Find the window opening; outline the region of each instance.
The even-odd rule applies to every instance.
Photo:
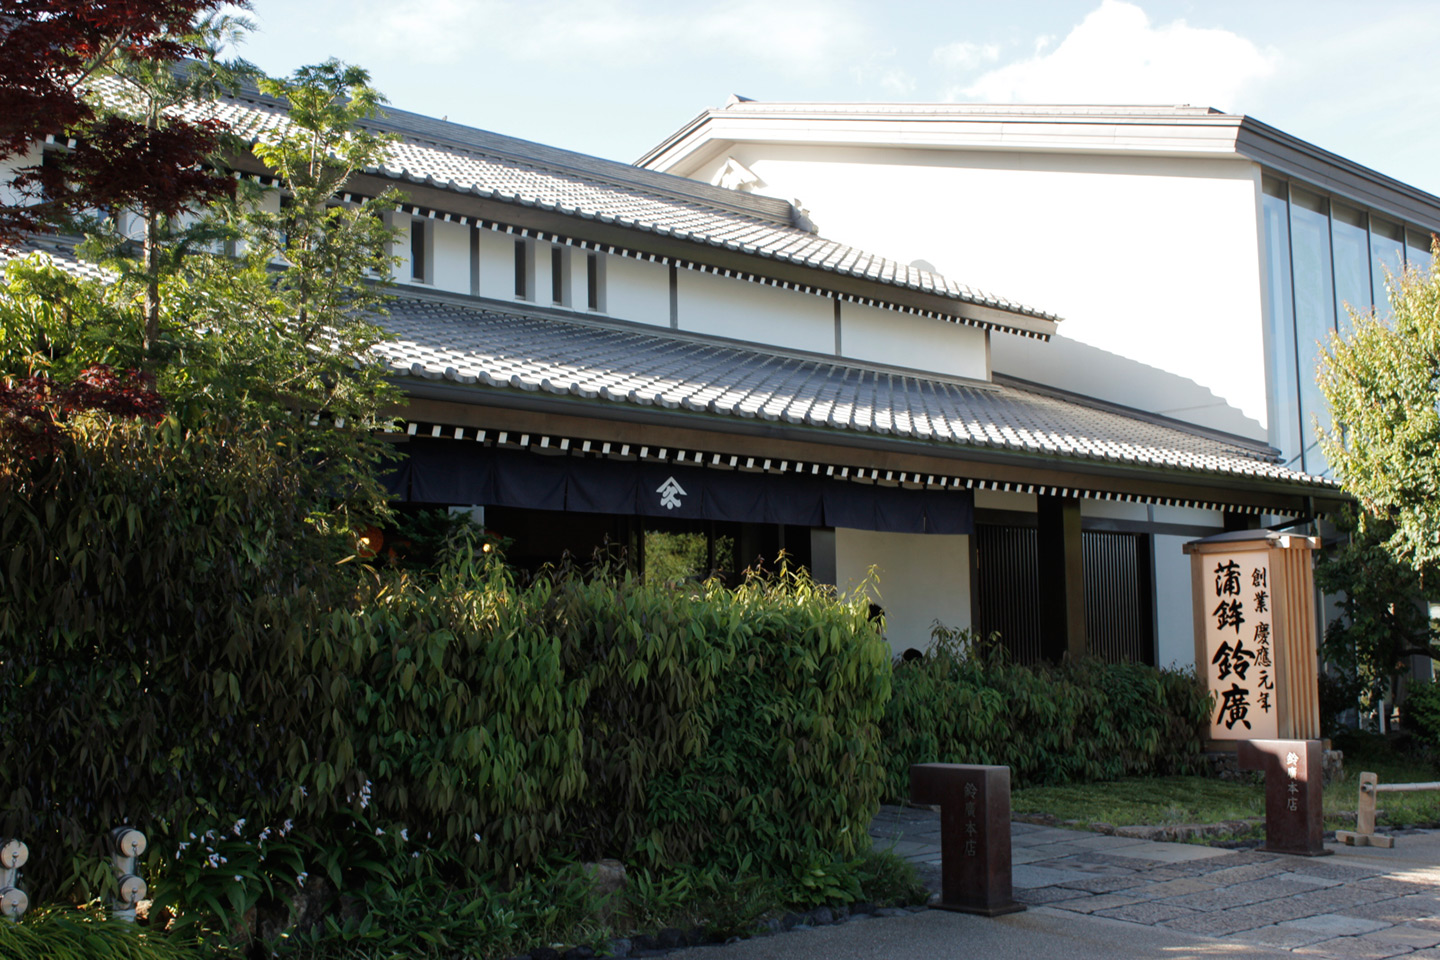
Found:
[[[414,281],[426,282],[425,269],[426,252],[425,235],[425,222],[420,220],[412,220],[410,227],[411,276]]]
[[[527,255],[527,243],[522,239],[515,242],[515,264],[514,268],[515,276],[515,298],[526,299],[528,284]]]
[[[553,303],[562,305],[565,301],[564,288],[564,250],[559,246],[551,246],[551,298]]]

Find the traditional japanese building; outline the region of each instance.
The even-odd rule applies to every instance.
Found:
[[[803,211],[785,200],[598,159],[396,110],[375,125],[400,136],[385,165],[355,178],[348,190],[368,197],[398,186],[406,200],[390,214],[402,260],[386,325],[396,338],[375,349],[409,397],[396,443],[407,453],[394,486],[404,504],[474,508],[487,527],[511,540],[510,557],[527,566],[616,544],[642,566],[679,543],[698,557],[687,572],[732,572],[783,549],[820,579],[847,589],[874,568],[893,649],[924,646],[933,621],[999,631],[1016,652],[1028,658],[1085,653],[1163,663],[1191,660],[1190,574],[1180,543],[1229,528],[1303,520],[1341,500],[1334,486],[1285,464],[1264,440],[1064,389],[1042,365],[995,370],[1000,344],[1050,342],[1063,321],[1040,306],[1028,306],[818,234]],[[285,122],[283,106],[255,94],[224,101],[219,114],[242,133]],[[258,161],[241,159],[241,174],[267,178]],[[954,227],[983,235],[990,225],[977,219]],[[1157,324],[1180,305],[1154,303]],[[67,262],[68,247],[57,240],[49,252]]]

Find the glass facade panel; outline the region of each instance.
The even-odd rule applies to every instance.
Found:
[[[1327,200],[1292,187],[1290,217],[1292,270],[1294,293],[1295,338],[1298,354],[1301,439],[1304,452],[1302,461],[1307,472],[1322,473],[1324,466],[1315,437],[1314,421],[1329,424],[1328,409],[1316,380],[1318,355],[1322,344],[1328,344],[1330,335],[1335,329],[1335,294],[1331,269],[1331,257]]]
[[[1367,231],[1364,212],[1334,204],[1332,208],[1332,233],[1336,310],[1339,331],[1343,337],[1351,331],[1350,308],[1361,314],[1369,312],[1373,301]]]
[[[1290,463],[1301,451],[1297,401],[1296,348],[1293,322],[1289,227],[1285,184],[1266,179],[1262,201],[1267,275],[1267,302],[1269,318],[1267,371],[1268,375],[1268,414],[1270,443],[1279,449],[1285,462]]]
[[[1414,268],[1428,273],[1431,263],[1431,245],[1429,236],[1413,231],[1406,231],[1406,248],[1407,268]]]
[[[1397,278],[1404,271],[1403,230],[1397,225],[1378,220],[1371,217],[1370,238],[1373,298],[1378,313],[1382,318],[1389,316],[1388,296],[1385,285],[1387,274]]]

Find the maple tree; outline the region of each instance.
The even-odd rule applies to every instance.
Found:
[[[144,270],[146,274],[144,344],[147,352],[159,335],[160,246],[171,221],[195,206],[222,198],[233,191],[233,182],[208,160],[224,148],[228,127],[218,120],[181,112],[175,108],[207,98],[227,73],[216,57],[220,42],[230,36],[237,21],[219,14],[221,0],[0,0],[0,157],[26,154],[49,135],[64,141],[65,148],[52,150],[13,177],[10,201],[0,205],[0,241],[13,241],[24,231],[64,224],[85,211],[135,210],[143,224]],[[116,95],[97,97],[94,87],[107,79]]]
[[[215,190],[213,176],[200,162],[219,146],[223,125],[206,121],[189,122],[173,118],[162,127],[104,110],[89,94],[87,83],[124,59],[171,65],[206,55],[205,38],[196,31],[197,18],[222,8],[222,0],[0,0],[0,157],[24,156],[33,144],[53,135],[76,143],[53,162],[27,168],[13,182],[22,202],[0,205],[0,234],[7,239],[83,209],[143,205],[174,212]]]

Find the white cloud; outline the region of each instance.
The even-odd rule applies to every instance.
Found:
[[[966,69],[978,66],[983,63],[993,63],[999,60],[1000,48],[995,44],[979,44],[961,41],[940,46],[934,50],[933,59],[942,66],[954,69]]]
[[[793,0],[777,5],[762,0],[738,0],[717,8],[700,8],[651,0],[360,0],[349,7],[338,29],[344,39],[367,49],[367,55],[377,57],[418,56],[430,63],[463,63],[497,59],[541,65],[579,62],[603,66],[677,64],[697,56],[717,55],[761,63],[797,74],[828,70],[863,50],[866,38],[858,19],[824,0]]]
[[[991,70],[957,92],[968,99],[993,102],[1070,103],[1183,103],[1232,109],[1238,106],[1240,91],[1275,72],[1280,57],[1274,50],[1262,50],[1246,38],[1226,30],[1190,27],[1183,19],[1154,27],[1141,7],[1118,0],[1105,0],[1047,54],[1048,38],[1037,39],[1036,56]]]

